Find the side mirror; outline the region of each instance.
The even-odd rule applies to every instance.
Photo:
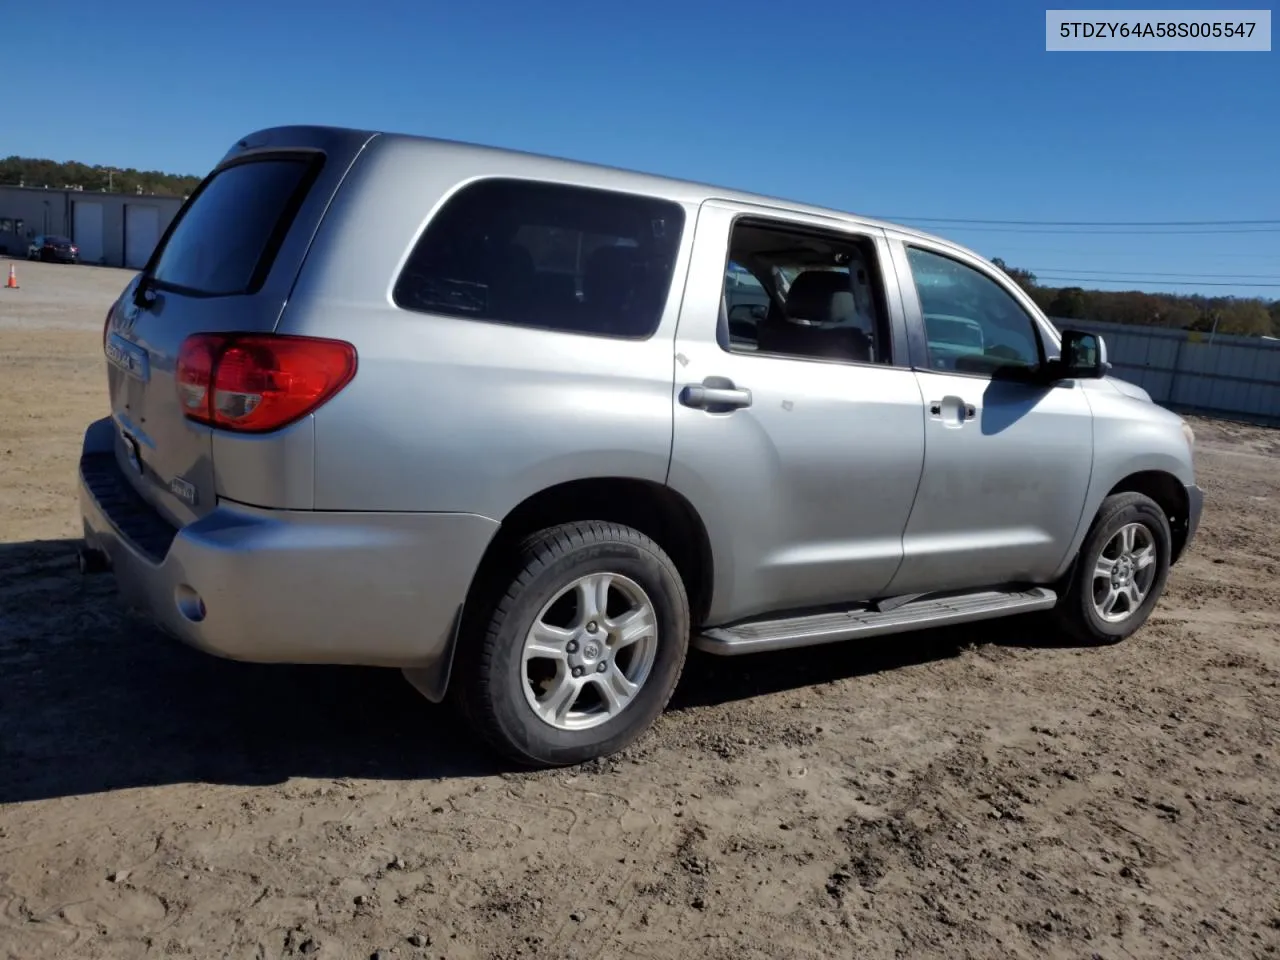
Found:
[[[1105,377],[1110,369],[1105,342],[1101,336],[1089,332],[1067,329],[1062,334],[1059,374],[1064,379],[1099,379]]]

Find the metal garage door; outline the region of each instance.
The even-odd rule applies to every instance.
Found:
[[[73,240],[79,249],[79,257],[82,262],[99,263],[103,260],[104,240],[103,207],[101,203],[74,201],[73,206]]]
[[[125,267],[142,270],[159,240],[159,208],[152,206],[130,204],[125,207]]]

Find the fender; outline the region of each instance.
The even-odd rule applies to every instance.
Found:
[[[1104,381],[1091,382],[1088,394],[1094,417],[1094,465],[1079,524],[1054,577],[1064,575],[1080,548],[1104,500],[1115,489],[1137,474],[1154,473],[1169,476],[1183,489],[1195,486],[1193,455],[1183,428],[1184,422],[1181,417],[1148,401],[1123,393]]]

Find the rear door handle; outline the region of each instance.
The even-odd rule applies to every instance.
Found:
[[[709,385],[705,384],[688,384],[682,390],[679,397],[681,403],[688,407],[716,412],[720,412],[751,406],[752,396],[749,389],[732,386]]]

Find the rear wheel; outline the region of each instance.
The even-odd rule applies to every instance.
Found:
[[[1140,629],[1164,591],[1170,567],[1172,539],[1168,519],[1158,504],[1140,493],[1121,493],[1106,498],[1082,546],[1066,592],[1055,613],[1061,626],[1075,639],[1089,643],[1117,643]]]
[[[685,588],[670,558],[652,539],[629,527],[604,522],[576,522],[540,531],[522,542],[495,593],[501,592],[486,623],[479,623],[460,649],[454,694],[480,735],[499,751],[525,765],[570,765],[620,750],[640,736],[664,710],[682,670],[688,644],[689,614]]]

